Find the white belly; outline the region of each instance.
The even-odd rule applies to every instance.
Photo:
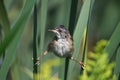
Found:
[[[70,51],[71,53],[70,49],[70,45],[67,40],[63,39],[58,39],[60,40],[56,41],[55,45],[57,46],[54,46],[54,52],[57,56],[64,57],[68,56],[70,53],[71,55]]]

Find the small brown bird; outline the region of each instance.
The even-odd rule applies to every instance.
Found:
[[[63,25],[60,25],[56,28],[51,30],[47,30],[52,32],[56,34],[55,35],[53,39],[49,44],[46,51],[42,54],[45,55],[49,52],[53,52],[56,56],[64,58],[68,57],[69,59],[74,61],[80,64],[83,69],[84,69],[85,66],[84,65],[82,62],[77,60],[72,57],[72,54],[74,50],[73,44],[73,40],[69,32]]]

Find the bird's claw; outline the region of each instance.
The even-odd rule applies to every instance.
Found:
[[[35,64],[35,65],[39,65],[40,64],[40,60],[37,60]]]
[[[40,63],[40,57],[38,57],[36,61],[35,65],[39,65]],[[34,58],[31,59],[34,60]]]
[[[81,65],[82,69],[85,69],[85,64],[84,63],[80,61],[79,64]]]

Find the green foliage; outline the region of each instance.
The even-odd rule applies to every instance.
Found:
[[[6,76],[10,66],[11,66],[12,61],[13,63],[13,57],[14,59],[16,49],[22,34],[24,30],[25,25],[28,19],[32,8],[35,2],[35,0],[34,1],[32,0],[33,1],[27,0],[26,1],[26,2],[24,6],[22,12],[21,10],[21,14],[16,21],[12,26],[12,28],[7,36],[6,35],[2,44],[1,42],[0,49],[0,55],[3,53],[7,46],[7,50],[5,58],[2,66],[0,70],[0,80],[6,80]]]
[[[10,24],[8,18],[7,12],[5,8],[4,1],[5,0],[1,0],[0,3],[0,28],[1,26],[4,32],[4,34],[5,36],[8,32],[10,28]],[[2,36],[3,36],[3,35],[2,34]]]
[[[3,5],[3,0],[1,0],[0,5],[0,24],[2,28],[4,35],[2,35],[4,39],[2,39],[3,41],[0,45],[0,56],[2,55],[5,50],[6,54],[4,60],[0,61],[1,66],[0,73],[0,80],[5,80],[10,76],[12,80],[28,80],[33,79],[33,63],[31,59],[32,57],[32,51],[33,45],[32,47],[33,38],[32,40],[33,34],[33,15],[32,17],[33,12],[33,8],[35,3],[37,4],[38,23],[37,36],[36,34],[38,40],[37,45],[37,54],[42,54],[45,49],[47,48],[47,44],[51,41],[53,34],[49,33],[47,33],[47,30],[61,24],[66,26],[66,28],[70,29],[70,32],[72,35],[74,30],[73,40],[74,39],[74,49],[73,57],[81,61],[83,54],[80,52],[84,52],[83,47],[81,50],[80,44],[81,46],[84,31],[86,27],[89,27],[88,32],[87,31],[89,40],[86,42],[91,44],[87,47],[91,49],[91,45],[95,44],[96,40],[103,39],[109,39],[109,42],[104,41],[104,40],[97,43],[97,47],[95,47],[93,52],[89,52],[91,53],[85,55],[85,57],[87,61],[85,71],[84,71],[82,76],[80,76],[80,79],[85,80],[94,80],[99,79],[104,80],[108,80],[110,79],[115,80],[115,78],[112,74],[113,72],[114,62],[108,63],[108,61],[116,60],[116,66],[114,70],[118,78],[120,71],[120,53],[120,49],[119,45],[120,41],[120,38],[118,34],[120,34],[120,9],[119,0],[109,0],[111,1],[103,0],[49,0],[4,0],[4,4]],[[41,57],[40,72],[36,75],[35,73],[36,78],[41,78],[47,80],[45,79],[58,80],[59,77],[59,79],[64,80],[65,66],[65,59],[60,59],[60,65],[58,68],[58,64],[59,63],[53,62],[57,60],[49,60],[51,59],[49,58],[54,56],[50,54],[51,55],[47,56],[43,59]],[[80,65],[75,63],[72,61],[70,61],[68,69],[68,74],[67,79],[70,80],[76,80],[76,76],[78,78],[79,73],[81,72],[80,67]],[[72,8],[72,5],[74,5],[78,6],[73,8]],[[77,5],[73,1],[78,1]],[[88,61],[86,56],[89,56]],[[29,75],[30,76],[26,76],[25,73]],[[13,59],[14,61],[16,63],[13,63]],[[106,51],[107,55],[104,51]],[[22,69],[23,71],[19,70]],[[56,78],[57,75],[58,78]],[[106,46],[107,43],[107,48]],[[47,58],[47,63],[46,61]]]
[[[39,66],[40,73],[39,71],[37,75],[36,73],[36,77],[39,78],[36,80],[59,80],[57,77],[58,73],[56,71],[53,75],[52,72],[53,74],[53,69],[54,67],[58,67],[60,64],[60,59],[48,59],[50,60],[46,60],[43,64],[40,65],[42,66]],[[22,71],[28,75],[32,80],[33,78],[32,74],[33,74],[31,70],[30,72],[30,70],[26,68],[22,68]]]
[[[115,63],[113,62],[109,63],[108,60],[108,55],[103,51],[105,46],[107,45],[107,41],[103,40],[102,40],[100,41],[99,41],[94,49],[94,51],[93,52],[89,52],[88,55],[89,55],[87,60],[86,61],[86,68],[83,74],[84,75],[82,75],[78,78],[81,80],[116,80],[116,78],[113,74],[112,71],[114,67]]]
[[[76,29],[75,29],[73,37],[74,41],[74,45],[75,51],[74,49],[73,57],[77,58],[75,57],[79,56],[79,54],[80,48],[79,48],[81,44],[83,36],[83,34],[87,25],[90,12],[89,14],[90,10],[90,6],[91,7],[92,0],[87,1],[87,0],[84,2],[80,15],[79,13],[79,18],[76,25]],[[72,73],[74,69],[75,63],[71,62],[70,61],[68,72],[68,80],[70,80],[73,75]]]
[[[51,60],[47,60],[46,62],[41,65],[41,69],[40,73],[39,73],[36,75],[40,77],[41,78],[37,80],[60,80],[56,78],[58,77],[57,76],[53,76],[58,74],[56,72],[52,77],[52,73],[53,69],[51,68],[56,67],[60,65],[60,63],[59,59],[49,59]]]

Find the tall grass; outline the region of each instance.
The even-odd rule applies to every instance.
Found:
[[[10,73],[12,76],[12,80],[28,80],[32,79],[37,80],[32,76],[35,72],[38,77],[37,79],[44,79],[45,77],[45,73],[49,73],[49,76],[46,77],[52,79],[56,79],[66,80],[70,80],[77,79],[80,74],[81,70],[79,65],[72,61],[67,60],[60,58],[59,61],[55,59],[50,60],[52,59],[50,58],[58,58],[51,53],[50,53],[46,56],[41,58],[40,61],[40,65],[35,67],[37,68],[38,66],[38,70],[34,70],[33,67],[36,61],[35,60],[33,65],[32,66],[33,61],[32,60],[32,50],[30,49],[36,49],[34,53],[35,55],[34,56],[37,60],[37,55],[39,55],[43,54],[44,50],[45,50],[47,45],[51,40],[54,35],[50,33],[46,30],[54,27],[58,25],[65,25],[65,26],[70,32],[73,37],[74,41],[74,49],[73,57],[79,60],[81,60],[85,58],[88,59],[80,52],[87,53],[86,48],[88,47],[88,50],[91,50],[92,46],[96,43],[96,41],[102,38],[106,38],[109,42],[107,46],[104,50],[109,55],[109,59],[108,59],[110,62],[114,60],[116,62],[116,66],[114,69],[115,74],[117,75],[118,79],[119,80],[120,71],[119,68],[120,67],[119,63],[120,55],[119,57],[120,36],[119,38],[120,30],[120,16],[119,5],[115,2],[117,2],[117,0],[113,1],[112,0],[107,2],[106,4],[106,1],[97,0],[99,1],[89,0],[37,0],[22,0],[22,4],[17,5],[18,7],[12,6],[18,3],[13,0],[6,1],[7,12],[6,10],[2,0],[2,2],[0,2],[0,25],[2,25],[3,32],[5,33],[3,41],[0,44],[0,56],[2,56],[4,51],[6,50],[6,54],[3,62],[2,63],[0,70],[0,80],[6,80],[7,76],[7,73],[10,77]],[[86,29],[87,29],[87,31],[88,41],[83,40],[89,44],[91,46],[86,46],[81,49],[82,40]],[[10,17],[11,15],[12,9],[13,11],[12,16],[15,14],[17,19],[11,21]],[[37,27],[37,31],[33,31],[33,25],[30,24],[33,23],[33,20]],[[33,11],[35,12],[34,15],[37,19],[33,19]],[[34,41],[31,33],[37,33],[33,35],[35,40]],[[14,13],[18,10],[21,14]],[[56,65],[58,66],[53,67],[54,63],[58,64]],[[101,3],[105,3],[104,6],[101,6]],[[18,8],[22,5],[23,5],[22,9]],[[47,69],[49,72],[43,72]],[[28,37],[20,37],[23,36],[25,35]],[[30,40],[27,43],[26,39]],[[24,46],[19,45],[24,43]],[[85,55],[89,57],[90,54]],[[36,5],[36,8],[34,8],[34,5]],[[11,27],[9,23],[9,22],[11,22]],[[52,64],[52,60],[54,60],[53,62]],[[26,27],[29,26],[28,28]],[[34,46],[32,45],[35,44]]]
[[[24,30],[25,25],[27,21],[27,19],[28,19],[31,12],[31,10],[35,2],[35,0],[31,0],[29,3],[29,0],[26,0],[26,2],[21,13],[21,14],[16,21],[12,26],[12,30],[11,28],[10,32],[8,32],[7,36],[5,36],[3,43],[1,43],[0,49],[0,53],[1,55],[6,48],[7,48],[6,56],[5,57],[4,61],[0,70],[0,80],[5,80],[6,78],[7,73],[13,61],[13,57],[14,59],[16,49],[21,36]]]
[[[74,45],[75,50],[73,54],[73,57],[77,58],[78,55],[79,57],[79,50],[81,43],[84,31],[87,26],[88,21],[89,13],[90,8],[91,0],[87,1],[85,1],[82,7],[82,9],[79,17],[78,20],[75,31],[73,36],[74,42],[75,47]],[[75,63],[71,62],[70,63],[68,71],[68,80],[71,79],[71,78],[73,74],[72,73],[74,69]]]

